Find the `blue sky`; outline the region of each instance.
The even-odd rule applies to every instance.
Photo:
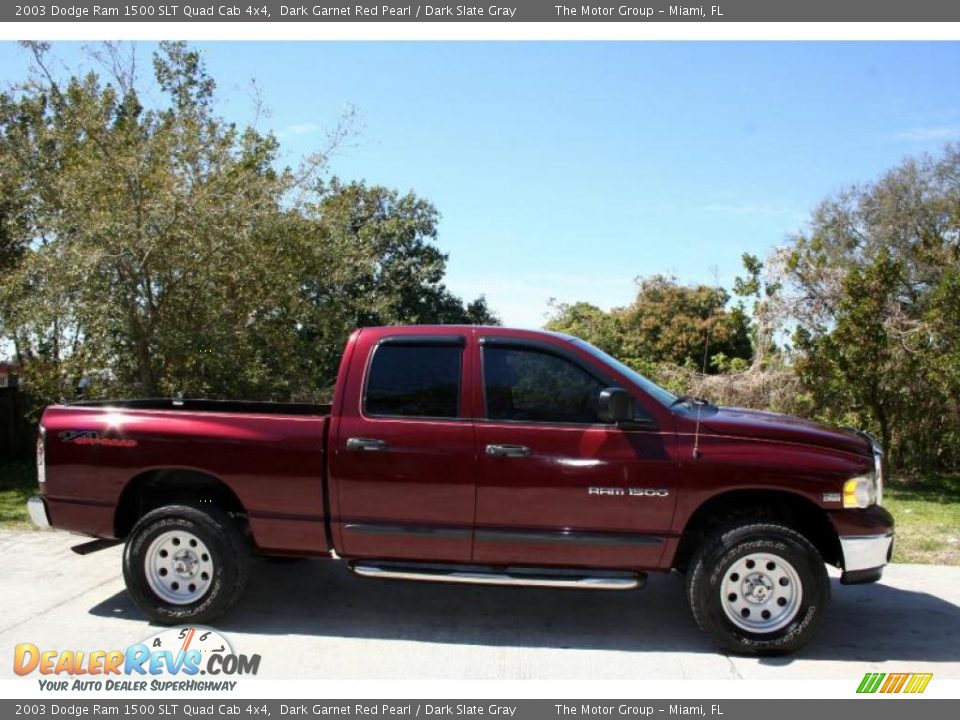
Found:
[[[817,201],[851,183],[868,181],[906,156],[936,151],[960,136],[960,42],[745,43],[504,42],[198,43],[218,84],[221,112],[240,123],[253,120],[255,102],[249,81],[255,77],[271,115],[258,124],[277,133],[289,163],[323,144],[323,134],[349,105],[359,109],[359,133],[332,157],[333,174],[413,191],[435,203],[442,215],[438,245],[449,254],[448,286],[465,297],[484,293],[507,324],[534,327],[543,323],[549,297],[566,303],[585,299],[607,309],[631,302],[636,276],[667,272],[686,282],[730,283],[739,270],[742,251],[762,255],[802,228]],[[0,44],[0,82],[22,78],[26,55],[10,42]],[[69,66],[79,57],[79,45],[55,46]],[[138,50],[145,70],[152,45],[142,43]]]

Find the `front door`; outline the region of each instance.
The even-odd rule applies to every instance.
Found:
[[[463,417],[463,379],[466,371],[465,338],[458,335],[421,337],[405,334],[386,337],[371,345],[364,343],[363,333],[354,352],[367,359],[352,366],[365,368],[365,377],[351,377],[336,432],[331,460],[332,524],[345,556],[466,562],[470,559],[475,498],[473,421]]]
[[[484,416],[477,424],[477,453],[482,465],[478,483],[473,561],[486,564],[587,566],[605,568],[646,568],[658,565],[676,501],[677,469],[671,452],[672,428],[627,430],[598,421],[598,394],[612,382],[573,353],[559,352],[546,345],[485,338],[480,343]]]

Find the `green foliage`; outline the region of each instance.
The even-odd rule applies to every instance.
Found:
[[[727,374],[745,372],[749,367],[749,362],[743,358],[728,358],[725,353],[719,352],[710,357],[709,364],[717,373]]]
[[[930,564],[960,565],[960,544],[956,530],[960,527],[960,475],[929,475],[908,481],[894,480],[886,485],[884,492],[884,506],[895,516],[897,523],[897,539],[893,561]]]
[[[325,153],[308,157],[296,168],[280,167],[277,137],[228,122],[215,114],[216,83],[206,72],[201,55],[182,43],[163,43],[153,59],[153,85],[145,87],[109,44],[106,77],[90,71],[61,80],[49,71],[48,46],[34,42],[35,71],[29,80],[0,93],[0,335],[11,345],[38,402],[74,397],[82,385],[88,395],[183,395],[310,400],[328,397],[344,340],[356,326],[402,323],[498,323],[482,297],[465,304],[443,285],[447,256],[436,246],[438,212],[430,202],[411,193],[323,176]],[[584,338],[677,393],[701,394],[727,404],[767,408],[868,429],[880,437],[894,467],[927,470],[960,468],[960,149],[948,146],[940,157],[906,161],[870,185],[850,188],[820,203],[805,231],[764,262],[748,253],[730,294],[721,288],[683,285],[664,275],[642,278],[632,304],[608,312],[587,303],[556,304],[547,328]],[[773,338],[785,330],[792,332],[792,347],[777,348]]]
[[[609,313],[588,304],[557,305],[548,327],[582,337],[616,356],[677,394],[701,394],[721,403],[774,410],[868,430],[880,438],[892,469],[925,472],[960,469],[960,149],[953,145],[939,157],[908,160],[870,185],[851,188],[822,202],[812,215],[809,232],[796,236],[764,262],[749,254],[741,255],[745,273],[734,281],[733,292],[740,300],[731,308],[725,291],[706,287],[682,287],[671,278],[656,276],[642,280],[635,303]],[[708,375],[700,374],[705,338],[710,336]],[[793,344],[779,349],[773,338],[789,329]]]
[[[614,356],[621,356],[624,343],[624,329],[617,315],[606,312],[595,306],[584,302],[578,302],[571,305],[553,303],[553,315],[545,325],[546,329],[575,336]]]
[[[746,276],[734,278],[733,293],[742,299],[737,306],[741,313],[749,313],[752,321],[749,332],[753,353],[753,364],[758,370],[782,360],[780,351],[774,341],[774,335],[782,321],[777,312],[783,284],[778,280],[763,277],[764,263],[752,254],[745,253],[740,256]],[[752,301],[749,311],[745,306],[745,301]]]
[[[755,256],[749,253],[745,253],[740,257],[746,273],[746,277],[739,277],[735,278],[733,291],[738,296],[745,298],[753,297],[758,298],[761,296],[761,291],[762,285],[761,274],[763,267],[763,263]]]
[[[797,373],[813,395],[817,414],[825,419],[871,429],[880,437],[895,466],[924,469],[955,468],[960,464],[960,335],[958,331],[960,246],[960,151],[949,147],[940,159],[908,160],[871,185],[850,189],[822,203],[814,215],[810,233],[793,238],[785,267],[786,279],[797,289],[795,344]]]
[[[33,528],[27,512],[27,502],[30,497],[37,494],[37,474],[36,467],[32,459],[26,460],[9,460],[0,458],[0,529],[7,530],[21,530]]]
[[[719,353],[731,358],[750,359],[752,351],[749,335],[749,317],[738,307],[727,309],[729,296],[723,288],[681,285],[673,278],[657,275],[640,280],[637,297],[631,305],[616,312],[623,327],[625,336],[623,350],[625,356],[700,368],[704,365],[704,357]]]
[[[575,335],[620,358],[642,373],[642,366],[661,363],[701,368],[706,357],[720,356],[724,369],[713,363],[707,362],[707,371],[716,372],[745,367],[751,358],[750,319],[741,307],[726,308],[730,296],[722,289],[703,286],[682,286],[673,278],[658,275],[639,280],[637,297],[631,305],[608,313],[587,303],[555,306],[553,316],[545,326],[549,329]]]
[[[702,394],[722,403],[770,409],[866,429],[880,438],[893,468],[927,472],[960,468],[960,170],[960,148],[947,147],[941,157],[907,161],[872,184],[848,189],[821,203],[811,219],[809,232],[792,238],[786,247],[772,255],[769,267],[751,254],[742,255],[744,274],[734,281],[733,293],[741,299],[731,309],[727,292],[712,288],[679,286],[674,279],[655,276],[641,281],[637,298],[631,306],[608,313],[587,304],[560,305],[548,326],[586,338],[676,393]],[[786,328],[792,332],[792,347],[779,349],[772,338]],[[705,338],[710,336],[708,377],[700,374]]]
[[[320,182],[325,156],[308,157],[298,168],[278,168],[278,140],[251,127],[241,128],[214,114],[215,81],[207,74],[200,55],[181,43],[162,43],[152,65],[161,102],[150,107],[133,74],[119,69],[107,80],[93,72],[59,81],[47,69],[47,46],[31,44],[37,66],[34,78],[0,95],[0,329],[12,343],[32,392],[40,401],[74,396],[81,385],[91,394],[223,396],[279,399],[324,397],[332,383],[342,343],[356,325],[415,322],[497,322],[482,297],[466,306],[443,286],[446,257],[435,245],[437,210],[423,198],[361,183]]]

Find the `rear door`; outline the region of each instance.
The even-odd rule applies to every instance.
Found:
[[[488,564],[588,566],[604,568],[656,568],[665,543],[676,499],[677,467],[671,452],[674,440],[673,429],[656,427],[641,405],[639,411],[652,425],[643,429],[624,429],[598,421],[599,390],[616,383],[584,358],[553,343],[487,336],[478,345],[481,368],[483,418],[476,423],[480,467],[473,561]]]
[[[464,561],[470,560],[475,499],[475,476],[473,422],[466,415],[467,393],[464,383],[469,363],[465,334],[414,335],[398,329],[396,334],[370,338],[361,333],[355,348],[344,397],[333,438],[330,462],[332,527],[339,547],[346,556],[388,559]]]

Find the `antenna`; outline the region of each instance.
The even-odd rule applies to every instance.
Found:
[[[699,448],[699,434],[702,408],[704,403],[702,401],[696,403],[697,409],[697,414],[695,424],[694,443],[692,451],[692,456],[694,460],[700,459],[701,455]],[[711,336],[711,326],[709,323],[713,316],[713,310],[707,318],[707,323],[704,341],[704,351],[701,372],[701,376],[705,377],[707,369],[708,353]],[[715,285],[719,290],[719,271],[715,265],[710,268],[715,280]]]

